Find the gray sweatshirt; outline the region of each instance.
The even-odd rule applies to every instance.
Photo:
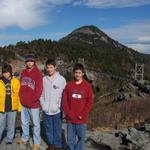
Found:
[[[40,101],[42,109],[46,114],[50,115],[54,115],[60,112],[61,110],[60,111],[62,97],[63,91],[65,87],[66,83],[66,81],[64,77],[62,76],[57,72],[57,73],[54,79],[52,81],[48,75],[47,74],[44,78],[43,76],[43,90],[42,94],[40,98]]]

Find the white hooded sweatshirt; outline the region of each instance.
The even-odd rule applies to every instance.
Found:
[[[63,91],[65,87],[66,83],[66,81],[64,77],[62,76],[57,72],[57,73],[54,79],[52,80],[47,74],[44,78],[43,76],[43,90],[42,94],[40,98],[40,103],[43,111],[48,115],[54,115],[59,113],[60,111],[61,113],[61,103]]]

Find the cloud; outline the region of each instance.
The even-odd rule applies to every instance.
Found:
[[[50,37],[54,37],[55,40],[57,38],[58,39],[67,35],[68,34],[70,33],[68,32],[56,32],[54,33],[50,33],[49,35]]]
[[[144,5],[150,4],[150,1],[146,0],[82,0],[82,3],[81,0],[79,0],[79,4],[85,5],[89,7],[96,8],[117,8],[132,7],[136,7]],[[76,1],[75,3],[77,3]]]
[[[150,54],[150,44],[125,44],[129,47],[135,49],[140,52],[143,53],[145,53]]]
[[[0,29],[2,29],[8,27],[19,27],[24,30],[44,25],[51,22],[52,20],[52,13],[53,9],[60,5],[71,4],[75,6],[79,5],[83,5],[87,7],[101,8],[116,7],[123,7],[140,6],[148,4],[150,4],[150,1],[146,0],[98,0],[1,0],[0,3]]]
[[[83,1],[81,0],[77,0],[79,1],[74,1],[73,4],[75,6],[82,5],[83,3]]]
[[[36,38],[41,38],[45,39],[58,40],[65,36],[69,34],[69,32],[53,32],[51,33],[47,33],[37,34],[33,36]],[[33,37],[33,39],[34,39],[34,38]]]
[[[0,34],[0,46],[5,46],[10,44],[14,44],[18,42],[19,41],[30,41],[36,39],[41,39],[39,38],[47,39],[58,40],[63,37],[67,35],[68,34],[70,33],[68,32],[57,32],[49,33],[45,32],[47,33],[37,34],[14,34],[16,35],[8,34]]]
[[[128,46],[133,48],[138,51],[146,53],[150,53],[150,20],[142,20],[140,21],[132,22],[126,25],[115,28],[109,29],[103,29],[108,35],[114,39],[119,41],[119,42],[123,43]]]
[[[42,1],[44,4],[44,2],[51,5],[60,5],[67,4],[73,1],[74,0],[39,0]]]
[[[27,34],[21,35],[23,34],[13,35],[5,34],[1,34],[0,36],[0,40],[7,40],[5,41],[10,40],[16,40],[20,39],[20,40],[24,39],[28,39],[32,37],[31,35]]]
[[[138,41],[144,44],[150,44],[150,36],[140,36],[142,37],[138,37],[137,40]]]
[[[66,4],[71,2],[73,0],[1,0],[0,3],[0,28],[10,27],[15,26],[19,27],[23,29],[27,29],[42,25],[47,23],[47,20],[51,21],[50,13],[48,12],[52,11],[55,6]],[[48,17],[50,18],[47,18]]]
[[[28,40],[33,39],[32,35],[28,34],[14,34],[16,35],[8,34],[0,34],[0,47],[3,46],[1,47],[8,45],[17,43],[19,41],[30,41]]]

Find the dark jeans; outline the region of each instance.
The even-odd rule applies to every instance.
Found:
[[[62,146],[62,124],[61,113],[55,114],[57,115],[48,115],[44,113],[44,125],[45,133],[48,146],[49,145],[53,145],[55,147],[61,148]]]
[[[69,123],[67,126],[67,142],[68,146],[67,150],[84,150],[85,136],[86,130],[86,126],[87,128],[86,124],[75,124]]]

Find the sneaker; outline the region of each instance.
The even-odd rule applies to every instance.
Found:
[[[55,147],[54,150],[63,150],[63,148],[57,147]]]
[[[12,142],[6,142],[6,145],[12,145]]]
[[[33,149],[31,150],[40,150],[40,145],[38,144],[34,144]]]
[[[17,143],[17,144],[22,145],[26,145],[27,143],[27,142],[22,140],[21,138]]]
[[[48,145],[47,149],[45,150],[54,150],[54,147],[52,145]]]
[[[63,150],[63,148],[61,147],[55,147],[54,150]]]

